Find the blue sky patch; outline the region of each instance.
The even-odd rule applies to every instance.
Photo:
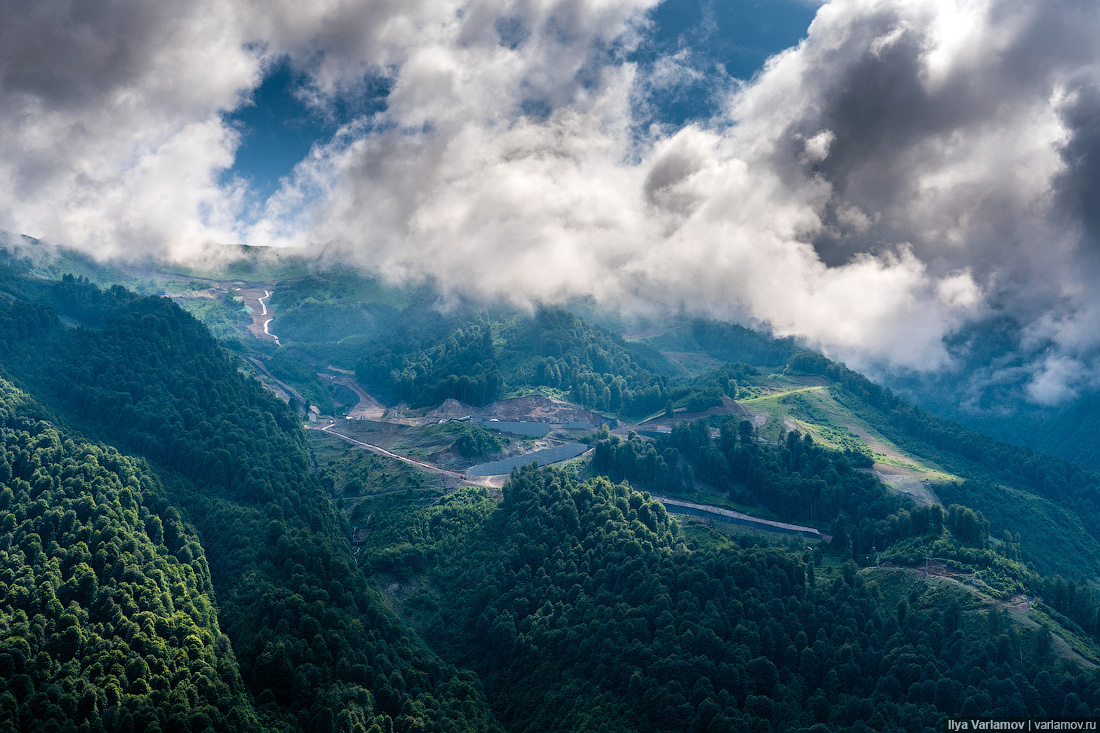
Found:
[[[695,120],[710,119],[719,109],[715,92],[728,88],[730,79],[750,80],[768,57],[797,43],[805,34],[818,6],[806,0],[667,0],[654,11],[651,37],[631,57],[642,66],[652,65],[658,58],[687,51],[686,63],[700,74],[694,81],[655,91],[642,101],[650,121],[677,127]],[[238,176],[248,180],[259,203],[277,191],[280,178],[290,175],[295,165],[307,156],[313,144],[327,142],[341,125],[357,117],[384,110],[389,87],[386,78],[366,79],[359,94],[336,97],[323,111],[309,106],[301,92],[307,79],[286,61],[273,66],[253,95],[252,104],[241,107],[226,117],[243,134],[234,165],[224,177]],[[536,116],[550,113],[534,99],[524,112]]]

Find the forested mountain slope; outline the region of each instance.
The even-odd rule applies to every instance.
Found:
[[[450,397],[478,407],[503,397],[507,390],[545,388],[585,407],[639,417],[661,409],[672,395],[661,355],[651,348],[627,343],[561,308],[541,308],[532,316],[484,313],[460,317],[443,315],[416,302],[398,317],[392,327],[371,342],[365,349],[356,369],[360,380],[385,391],[415,407],[438,404]]]
[[[436,647],[478,671],[503,722],[514,731],[601,729],[611,731],[941,730],[943,716],[1092,716],[1100,706],[1100,674],[1057,660],[1048,630],[1017,625],[997,605],[984,607],[960,584],[925,584],[916,573],[895,568],[857,571],[855,564],[823,563],[817,551],[760,547],[752,541],[701,544],[687,539],[659,502],[602,478],[579,483],[552,468],[515,471],[499,503],[470,488],[394,521],[387,533],[415,539],[423,560],[388,569],[413,594],[403,602],[416,610],[423,633]],[[367,562],[386,562],[384,547],[368,547]]]
[[[46,421],[44,411],[5,380],[0,380],[0,697],[0,728],[28,730],[56,728],[107,731],[167,729],[180,730],[250,730],[258,728],[228,639],[220,629],[207,559],[195,533],[166,502],[163,485],[145,463],[66,433]]]
[[[1050,578],[1026,536],[988,546],[1002,483],[1081,520],[1090,518],[1096,476],[1044,456],[1005,446],[931,417],[853,373],[812,354],[788,354],[785,371],[820,376],[845,404],[912,451],[926,451],[970,481],[955,486],[957,507],[917,506],[887,489],[868,471],[866,454],[831,450],[793,432],[778,446],[762,442],[737,413],[683,423],[656,437],[594,435],[593,471],[609,476],[582,482],[556,470],[517,470],[498,501],[477,488],[416,499],[419,481],[363,501],[371,523],[358,564],[351,553],[348,522],[317,476],[293,411],[239,371],[240,361],[174,304],[69,278],[55,284],[8,277],[0,307],[0,363],[9,379],[43,403],[42,409],[6,385],[5,457],[11,466],[0,543],[9,536],[3,582],[46,594],[45,606],[4,606],[0,660],[20,688],[2,700],[22,724],[46,719],[141,727],[155,714],[159,727],[304,730],[783,730],[940,729],[944,715],[1094,715],[1100,713],[1100,678],[1086,659],[1100,657],[1100,607],[1086,580]],[[736,395],[760,375],[743,365],[727,365],[692,382],[675,383],[662,373],[660,356],[624,343],[565,312],[547,309],[532,319],[509,317],[455,322],[426,313],[364,365],[397,363],[390,376],[424,395],[501,380],[589,394],[624,413],[650,390],[663,402],[711,390]],[[766,546],[683,529],[659,503],[618,480],[657,490],[684,491],[696,480],[757,502],[779,516],[818,524],[834,534],[829,545]],[[902,566],[933,552],[973,582],[927,582],[911,569],[869,567],[872,548]],[[101,573],[89,538],[114,521],[123,551],[142,558]],[[141,653],[145,666],[107,663],[100,653],[134,651],[138,628],[165,654]],[[1038,623],[1004,615],[1010,596],[1043,595]],[[761,354],[777,359],[790,346],[733,334]],[[87,531],[79,482],[97,482]],[[166,710],[155,708],[158,675],[172,681]],[[104,586],[122,612],[96,617]],[[379,592],[376,581],[400,588],[404,602]],[[1094,529],[1076,525],[1065,531],[1095,542]],[[109,634],[129,646],[86,645]],[[1080,575],[1094,576],[1093,560],[1084,558]],[[699,337],[714,342],[725,332],[713,328]],[[96,577],[94,600],[83,561]]]
[[[667,372],[671,367],[658,351],[643,344],[630,343],[560,307],[542,307],[531,316],[503,307],[462,302],[441,310],[438,295],[426,288],[401,290],[349,273],[332,272],[277,285],[273,299],[278,314],[276,324],[283,343],[302,349],[316,359],[355,368],[360,381],[396,401],[404,401],[414,408],[437,405],[449,398],[480,407],[517,391],[543,390],[586,407],[637,416],[660,410],[671,396]]]
[[[294,727],[324,726],[334,721],[342,731],[392,723],[399,730],[493,729],[495,725],[475,682],[441,661],[391,615],[352,560],[343,518],[335,513],[311,470],[300,428],[289,408],[237,371],[236,359],[215,343],[204,327],[176,306],[162,299],[136,299],[113,310],[101,329],[65,328],[42,307],[17,302],[0,304],[0,320],[23,324],[10,330],[5,363],[8,370],[88,432],[157,461],[170,501],[188,515],[197,527],[208,557],[222,625],[234,643],[244,681],[264,715]]]
[[[1004,529],[1021,535],[1024,546],[1031,545],[1032,555],[1047,558],[1047,572],[1059,555],[1080,569],[1075,574],[1095,579],[1100,558],[1096,551],[1096,540],[1100,539],[1100,474],[1032,449],[1000,442],[924,411],[860,375],[818,355],[803,353],[793,356],[787,368],[829,378],[835,382],[835,396],[898,445],[915,454],[925,457],[966,480],[938,488],[943,501],[962,503],[982,511],[996,527],[997,538]],[[1086,545],[1071,538],[1085,531],[1091,538]]]

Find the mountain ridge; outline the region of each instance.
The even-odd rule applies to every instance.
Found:
[[[245,365],[178,305],[73,278],[28,280],[0,270],[3,369],[66,417],[66,426],[147,457],[168,500],[153,511],[164,529],[186,516],[202,540],[221,628],[231,641],[239,671],[239,716],[226,729],[339,730],[532,730],[597,723],[624,729],[687,730],[735,726],[848,729],[869,715],[884,726],[912,720],[936,730],[946,714],[1075,715],[1100,710],[1100,682],[1092,665],[1100,660],[1100,604],[1092,587],[1100,555],[1086,548],[1070,563],[1056,555],[1059,542],[1092,542],[1097,475],[1033,451],[998,443],[931,415],[825,357],[726,329],[759,354],[787,354],[783,365],[725,364],[682,379],[643,368],[625,343],[560,310],[523,322],[498,311],[426,317],[444,343],[437,365],[432,339],[416,339],[399,353],[426,368],[411,373],[429,391],[455,374],[437,366],[469,347],[471,374],[508,373],[514,388],[563,389],[608,409],[638,383],[664,397],[654,410],[671,424],[670,433],[591,432],[592,460],[566,469],[517,469],[498,495],[479,487],[450,488],[384,459],[353,460],[354,447],[333,448],[318,430],[305,437],[293,406],[280,402],[247,376]],[[642,489],[663,487],[687,496],[704,485],[733,500],[756,502],[781,518],[809,519],[830,533],[829,542],[782,544],[674,519]],[[883,456],[881,440],[962,480],[936,484],[945,505],[919,504],[883,485],[868,468]],[[918,567],[931,554],[966,584],[956,587],[921,578]],[[73,721],[67,709],[9,707],[11,719]],[[275,352],[306,367],[323,352],[301,350],[292,343]],[[127,712],[97,699],[89,727]],[[1008,616],[1000,607],[1024,594],[1044,600]],[[751,405],[772,398],[772,422],[754,424]],[[877,569],[878,561],[911,568],[904,577]],[[729,399],[748,409],[709,412]],[[875,434],[857,435],[851,415]],[[995,514],[994,505],[1032,511]],[[906,647],[921,663],[901,662]],[[990,539],[991,525],[1009,534]],[[253,358],[272,358],[267,345]],[[1036,528],[1036,512],[1051,524]]]

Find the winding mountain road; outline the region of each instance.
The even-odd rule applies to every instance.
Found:
[[[281,345],[278,336],[270,332],[269,327],[273,319],[274,318],[268,318],[263,321],[263,332],[272,337],[277,345]],[[265,295],[257,299],[262,309],[261,316],[266,316],[268,312],[264,299],[269,298],[271,294],[266,288],[264,291]]]
[[[334,421],[318,429],[354,445],[364,448],[374,453],[406,463],[424,471],[449,478],[472,485],[478,485],[493,488],[501,488],[507,479],[509,475],[480,477],[468,476],[460,472],[446,470],[432,464],[420,461],[397,454],[378,446],[367,443],[332,430],[338,423]]]
[[[267,305],[264,301],[271,297],[271,291],[258,286],[248,286],[234,289],[240,294],[245,304],[252,310],[252,322],[247,329],[257,338],[262,341],[270,339],[278,345],[281,345],[277,336],[270,332],[270,324],[273,318]]]

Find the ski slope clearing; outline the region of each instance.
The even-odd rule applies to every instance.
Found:
[[[872,470],[885,483],[897,491],[910,496],[919,504],[939,503],[935,489],[936,485],[961,480],[931,463],[904,452],[835,399],[832,387],[820,384],[790,388],[740,402],[741,407],[753,416],[761,439],[776,442],[793,429],[811,435],[816,443],[837,450],[848,450],[867,455],[874,463]]]

